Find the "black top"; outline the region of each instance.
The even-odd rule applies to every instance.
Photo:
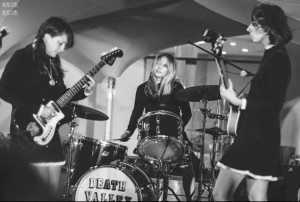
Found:
[[[281,46],[279,47],[275,46],[270,49],[266,50],[259,68],[251,83],[251,87],[247,99],[247,103],[246,110],[241,111],[237,132],[237,137],[233,144],[220,161],[225,165],[235,169],[244,171],[246,170],[255,175],[277,177],[280,173],[280,123],[279,116],[284,102],[291,73],[291,66],[289,57],[285,48]]]
[[[138,119],[142,116],[144,111],[146,113],[151,111],[164,110],[172,112],[176,114],[180,117],[182,118],[183,124],[183,129],[189,121],[191,117],[192,116],[190,107],[189,102],[183,101],[178,100],[175,96],[175,95],[178,91],[183,89],[183,86],[178,82],[174,82],[174,87],[171,93],[172,94],[162,96],[160,99],[156,99],[156,100],[151,97],[149,97],[145,94],[145,90],[144,90],[147,82],[144,82],[144,83],[138,86],[136,93],[134,107],[132,112],[127,130],[131,132],[133,134],[137,126]],[[185,134],[183,139],[187,140],[187,138]]]
[[[28,45],[28,46],[15,52],[8,62],[6,66],[0,81],[0,97],[12,105],[12,110],[16,110],[15,116],[18,126],[25,131],[27,124],[33,120],[32,114],[37,114],[41,104],[46,104],[51,100],[56,101],[67,89],[64,83],[62,76],[53,70],[52,73],[53,78],[57,83],[53,86],[49,85],[50,78],[48,74],[42,74],[39,72],[40,68],[46,68],[40,66],[34,54],[32,45]],[[61,147],[58,133],[57,132],[47,146],[36,146],[24,152],[24,153],[30,162],[55,162],[64,160]],[[12,142],[18,142],[17,137],[13,132],[13,124],[11,124],[11,128]],[[74,99],[81,99],[85,97],[82,89]],[[18,147],[22,145],[14,145]]]

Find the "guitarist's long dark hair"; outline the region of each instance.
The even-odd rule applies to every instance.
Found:
[[[37,62],[38,63],[38,67],[45,67],[43,66],[49,67],[50,65],[50,59],[54,64],[56,72],[60,78],[63,78],[64,74],[64,73],[61,67],[61,64],[59,55],[58,55],[54,58],[49,57],[46,53],[46,49],[45,44],[43,39],[45,34],[49,34],[52,37],[59,36],[63,34],[66,34],[67,38],[67,42],[65,46],[65,49],[73,48],[74,44],[74,37],[73,32],[71,28],[65,20],[59,17],[50,17],[45,22],[44,21],[40,27],[33,43],[34,51],[34,58]],[[40,74],[47,74],[47,72],[45,68],[39,68],[38,70]]]
[[[289,42],[293,37],[292,32],[290,28],[288,23],[286,14],[284,12],[280,7],[276,5],[266,4],[260,4],[253,9],[251,17],[252,22],[253,26],[261,26],[264,30],[265,32],[269,34],[269,39],[271,44],[276,45],[283,45]]]

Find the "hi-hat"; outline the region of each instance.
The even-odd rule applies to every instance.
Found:
[[[67,117],[72,115],[75,111],[76,116],[80,118],[91,120],[100,121],[104,121],[109,119],[109,117],[105,114],[101,112],[96,110],[82,105],[72,103],[68,103],[62,110],[63,112]]]
[[[228,133],[220,128],[218,127],[211,127],[213,128],[209,128],[205,129],[205,133],[209,134],[213,136],[215,136],[228,135]],[[195,129],[193,130],[190,131],[200,132],[203,132],[203,129]]]
[[[174,96],[178,99],[184,101],[194,102],[198,102],[202,100],[211,101],[217,100],[221,99],[219,88],[219,86],[217,85],[205,85],[201,86],[197,86],[184,89],[181,90],[177,92],[178,93]]]

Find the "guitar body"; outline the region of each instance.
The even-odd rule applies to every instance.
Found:
[[[56,130],[57,125],[59,121],[63,119],[65,117],[61,110],[60,109],[55,103],[54,101],[49,101],[46,106],[53,108],[56,112],[56,115],[53,117],[49,119],[46,119],[35,114],[33,114],[33,116],[39,129],[39,130],[38,134],[33,137],[35,138],[33,138],[36,143],[40,145],[46,145],[50,142],[53,137]]]
[[[240,109],[237,107],[233,105],[230,105],[230,109],[228,119],[227,127],[227,131],[228,135],[235,136],[237,135],[237,128],[240,115]]]

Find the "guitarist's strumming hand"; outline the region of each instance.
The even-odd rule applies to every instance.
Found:
[[[46,120],[50,120],[52,118],[56,116],[57,112],[53,108],[43,105],[40,108],[40,109],[38,113],[42,117],[46,119]],[[35,122],[30,122],[26,128],[27,131],[29,131],[32,137],[36,136],[40,131],[40,129],[39,128]]]
[[[233,85],[231,79],[229,79],[228,82],[229,86],[227,90],[224,85],[223,83],[220,87],[220,94],[222,98],[228,101],[232,104],[236,106],[241,107],[242,105],[242,99],[238,98],[235,91],[234,92]]]

